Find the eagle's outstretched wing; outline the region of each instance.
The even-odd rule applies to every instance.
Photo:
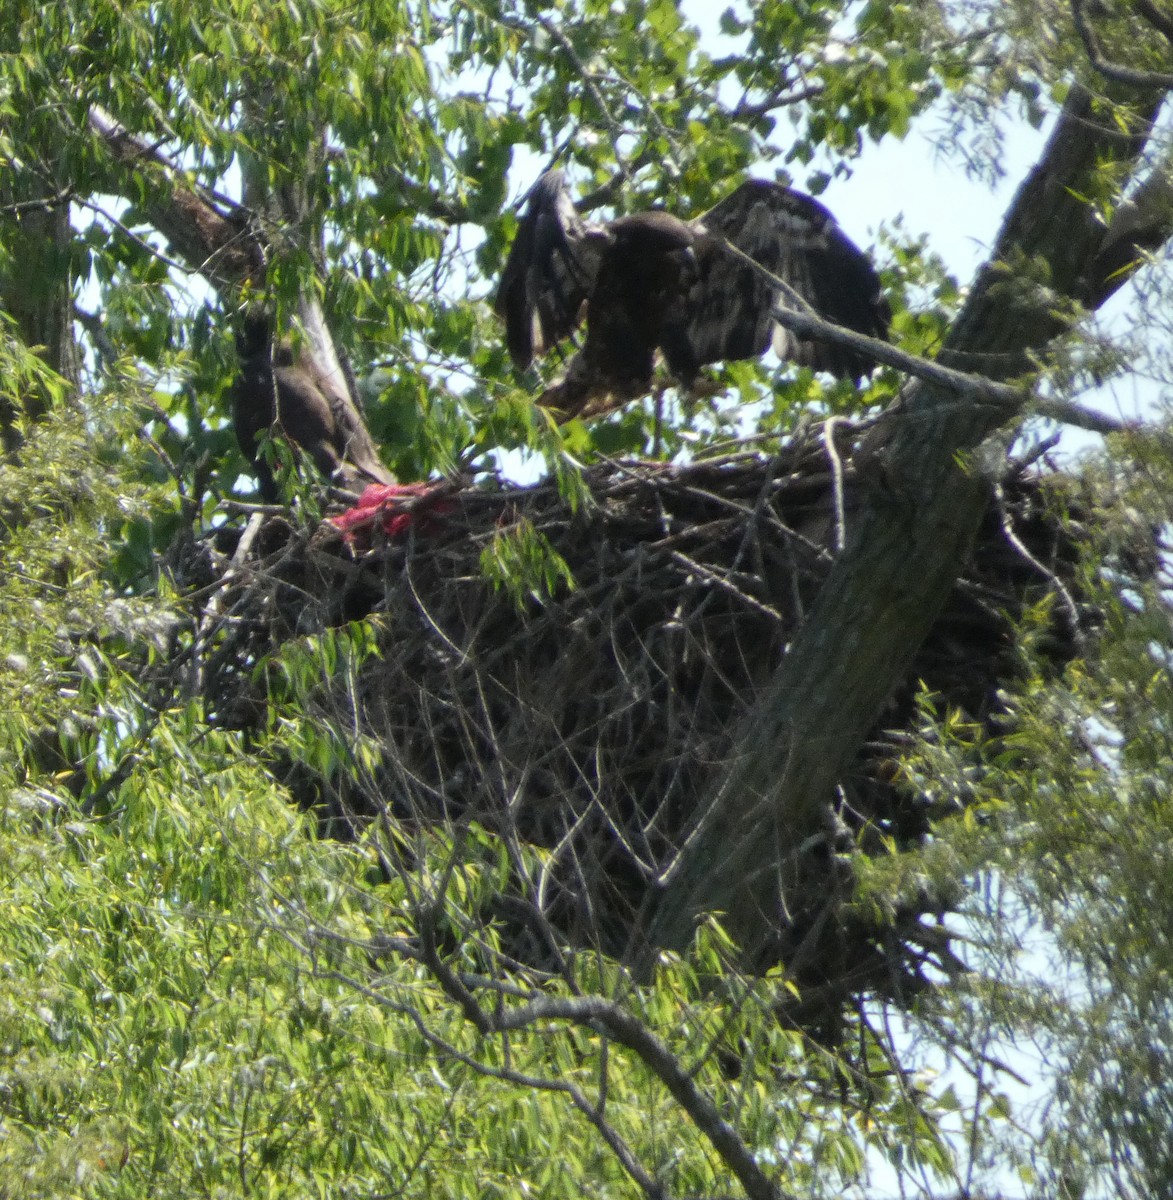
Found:
[[[584,307],[595,284],[606,235],[601,227],[584,221],[573,206],[562,170],[554,169],[543,174],[533,188],[504,268],[494,307],[505,323],[507,343],[512,359],[520,370],[529,366],[535,355],[541,355],[573,332],[584,316]]]
[[[799,338],[777,323],[772,310],[788,288],[820,317],[866,335],[886,339],[890,314],[874,267],[817,200],[782,185],[763,181],[747,181],[698,220],[688,221],[654,210],[623,217],[601,226],[583,221],[573,206],[561,171],[551,170],[536,183],[506,264],[494,306],[505,321],[508,345],[515,364],[523,369],[587,319],[586,340],[537,401],[567,417],[606,411],[651,390],[657,354],[681,386],[691,389],[704,363],[758,357],[772,345],[780,357],[856,381],[875,367],[869,356],[832,343]],[[771,283],[729,249],[732,244],[782,281],[784,288]]]
[[[871,337],[887,338],[890,311],[871,260],[842,232],[831,213],[814,198],[779,184],[750,179],[694,223],[699,235],[697,244],[699,279],[691,309],[689,338],[697,364],[762,355],[772,343],[778,357],[855,380],[873,370],[873,360],[836,344],[800,339],[774,321],[770,312],[776,300],[788,300],[744,262],[704,237],[704,233],[726,239],[785,282],[820,317]]]

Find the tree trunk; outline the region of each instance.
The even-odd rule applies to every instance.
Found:
[[[1011,436],[990,434],[1021,414],[1007,404],[959,401],[957,395],[918,381],[908,385],[854,462],[867,496],[845,546],[770,687],[744,726],[736,751],[666,880],[652,923],[652,945],[677,948],[689,943],[698,914],[719,911],[751,964],[776,951],[778,929],[820,908],[827,894],[835,792],[893,689],[903,679],[965,561],[990,493],[987,480],[1001,468]],[[1072,91],[1040,161],[1020,189],[1009,211],[993,257],[981,273],[945,344],[942,360],[999,380],[1024,375],[1048,341],[1076,320],[1079,302],[1098,303],[1118,285],[1120,253],[1105,257],[1106,227],[1086,198],[1117,187],[1135,171],[1161,98],[1142,96],[1126,108],[1099,105],[1082,87]],[[1168,208],[1135,242],[1171,235]],[[1094,276],[1096,268],[1118,270],[1112,283]]]
[[[14,318],[20,338],[30,347],[35,347],[46,363],[76,389],[80,376],[80,356],[73,332],[72,307],[72,279],[68,263],[70,236],[68,201],[62,196],[51,195],[46,180],[32,174],[8,171],[0,181],[0,240],[5,254],[0,268],[0,308]],[[0,411],[0,439],[8,452],[17,448],[19,441],[14,425],[17,414],[9,409]],[[35,419],[44,412],[50,400],[46,394],[34,393],[24,397],[25,414]]]

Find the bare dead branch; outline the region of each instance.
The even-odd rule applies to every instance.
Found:
[[[1144,421],[1130,421],[1103,413],[1074,401],[1036,396],[1031,397],[1028,407],[1028,412],[1062,424],[1105,435],[1126,432],[1143,432],[1148,427]]]
[[[1123,421],[1072,401],[1037,396],[1028,382],[1021,385],[1006,384],[981,374],[962,371],[910,353],[890,343],[826,321],[808,308],[776,304],[772,314],[781,325],[802,337],[832,342],[842,345],[911,376],[936,385],[976,403],[990,405],[1002,412],[1005,421],[1026,410],[1056,421],[1101,434],[1142,430],[1144,423]],[[1148,224],[1128,230],[1108,228],[1103,255],[1111,254],[1113,263],[1122,259],[1117,267],[1111,265],[1106,257],[1098,258],[1089,270],[1088,277],[1099,282],[1095,295],[1101,302],[1125,282],[1142,261],[1132,250],[1142,236],[1152,240],[1173,229],[1168,207],[1161,212],[1166,224],[1158,224],[1155,214]],[[790,293],[785,282],[729,242],[724,247],[784,293]],[[1105,291],[1110,276],[1112,291]],[[1153,193],[1158,191],[1157,183],[1152,184]]]
[[[834,546],[836,553],[842,552],[846,543],[846,525],[843,486],[843,471],[842,462],[834,442],[834,433],[835,423],[841,418],[831,417],[823,424],[822,439],[832,471],[835,520],[835,533]]]

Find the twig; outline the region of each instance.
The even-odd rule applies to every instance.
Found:
[[[18,216],[25,212],[34,211],[42,211],[49,212],[61,207],[75,198],[75,191],[71,186],[62,188],[52,195],[39,198],[8,203],[0,205],[0,215]]]
[[[772,607],[754,598],[735,586],[729,579],[706,567],[679,551],[673,550],[670,556],[691,572],[732,594],[743,603],[769,617],[780,624],[785,624],[782,614]]]
[[[845,510],[843,484],[843,466],[834,441],[834,432],[836,424],[843,421],[842,417],[832,416],[822,423],[822,432],[821,437],[831,469],[833,482],[832,491],[835,513],[835,551],[840,554],[846,545]]]
[[[223,574],[200,619],[191,651],[191,674],[190,687],[193,694],[201,694],[204,690],[204,679],[202,653],[207,644],[212,630],[221,620],[223,613],[223,599],[228,589],[240,575],[254,542],[264,523],[264,514],[256,511],[250,517],[233,553],[228,569]]]
[[[1002,482],[994,484],[994,497],[997,507],[1002,531],[1008,542],[1020,557],[1049,581],[1068,614],[1072,637],[1077,647],[1082,649],[1084,641],[1082,630],[1082,622],[1077,604],[1063,581],[1028,549],[1015,531],[1005,504],[1005,496]]]
[[[625,160],[620,144],[625,131],[612,113],[596,82],[593,74],[578,54],[573,45],[556,23],[539,14],[536,22],[559,47],[574,67],[597,108],[607,130],[615,157],[623,176],[627,176],[627,170],[623,165]]]

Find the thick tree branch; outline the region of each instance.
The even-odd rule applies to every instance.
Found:
[[[1147,427],[1143,422],[1122,420],[1073,401],[1040,396],[1029,386],[1003,383],[985,376],[957,370],[910,353],[891,344],[830,323],[814,314],[779,305],[774,308],[773,314],[780,324],[801,336],[836,342],[865,354],[914,378],[934,385],[972,404],[984,404],[1003,413],[1005,420],[1021,413],[1037,415],[1064,424],[1102,434],[1144,431]],[[1108,271],[1119,261],[1112,274],[1105,277],[1101,292],[1105,298],[1120,287],[1143,261],[1131,239],[1122,239],[1120,243],[1105,243],[1105,250],[1110,256],[1098,270]]]
[[[420,183],[399,168],[393,167],[389,169],[389,179],[403,201],[405,207],[409,206],[413,213],[425,215],[451,226],[472,222],[474,218],[467,205],[453,200]]]
[[[700,1090],[672,1052],[646,1025],[620,1005],[600,997],[540,998],[519,1010],[508,1010],[493,1017],[494,1026],[500,1030],[519,1029],[541,1021],[559,1020],[589,1025],[635,1053],[656,1075],[737,1177],[751,1200],[784,1200],[783,1195],[759,1166],[741,1138],[705,1093]]]
[[[825,91],[825,84],[821,82],[814,82],[807,84],[797,84],[789,88],[780,88],[772,92],[762,100],[752,102],[743,97],[730,111],[730,118],[736,121],[752,122],[781,108],[803,103],[820,95]]]
[[[54,211],[68,204],[74,197],[74,192],[72,188],[61,188],[53,194],[22,201],[10,202],[0,202],[0,217],[13,216],[19,216],[26,213],[40,212],[45,213]]]
[[[234,292],[248,282],[258,286],[264,282],[264,256],[256,238],[249,232],[243,209],[226,217],[161,154],[157,147],[127,130],[110,114],[95,104],[89,111],[89,124],[119,164],[131,171],[137,179],[153,184],[151,199],[146,204],[146,217],[194,272],[204,275],[218,290]]]
[[[517,1009],[488,1009],[478,1005],[469,989],[447,969],[437,974],[438,981],[461,1006],[465,1014],[483,1034],[505,1033],[557,1020],[589,1026],[632,1051],[655,1074],[741,1182],[751,1200],[786,1200],[782,1193],[764,1173],[735,1129],[727,1122],[711,1099],[698,1087],[665,1043],[647,1026],[619,1004],[598,996],[558,998],[540,997]]]
[[[775,305],[772,316],[784,327],[802,337],[832,342],[970,401],[1002,408],[1007,419],[1024,410],[1059,422],[1102,434],[1144,430],[1144,423],[1121,420],[1072,401],[1038,396],[1028,384],[1009,384],[978,374],[961,371],[913,354],[890,343],[832,323],[817,315],[785,282],[728,241],[724,247],[781,290],[789,303]],[[1145,260],[1146,252],[1159,248],[1173,233],[1173,166],[1154,172],[1133,200],[1119,206],[1109,227],[1103,232],[1102,245],[1084,277],[1081,288],[1090,308],[1096,308],[1124,284]]]
[[[419,944],[400,939],[381,938],[367,947],[373,956],[394,952],[426,965],[448,996],[458,1005],[465,1018],[486,1038],[558,1022],[589,1027],[635,1054],[663,1085],[713,1147],[752,1200],[795,1200],[789,1193],[781,1191],[757,1162],[748,1146],[668,1046],[649,1026],[618,1002],[599,996],[552,997],[533,992],[527,1002],[509,1008],[499,1003],[503,997],[522,998],[519,988],[500,980],[455,972],[438,954],[434,944],[435,912],[421,915]],[[597,1114],[580,1091],[567,1083],[543,1080],[490,1066],[464,1054],[434,1033],[414,1008],[398,1004],[382,992],[342,973],[326,972],[380,1004],[409,1014],[425,1037],[443,1051],[479,1071],[529,1086],[566,1092],[580,1110],[598,1127]],[[626,1146],[618,1143],[611,1145],[626,1168],[649,1194],[655,1194],[650,1179]],[[314,938],[355,944],[328,927],[317,926],[310,922]],[[475,992],[487,988],[493,999],[489,1005],[480,1003]],[[280,933],[309,955],[309,951],[285,928]]]
[[[1004,456],[1004,446],[982,449],[987,436],[1016,414],[1002,405],[958,403],[955,390],[918,379],[875,427],[856,459],[856,469],[870,486],[837,562],[766,693],[740,732],[735,753],[695,823],[691,838],[666,877],[651,929],[652,945],[687,946],[699,913],[720,911],[752,964],[776,953],[778,929],[809,908],[812,894],[824,896],[839,870],[830,852],[833,837],[832,798],[893,688],[904,676],[963,565],[990,494],[982,455]],[[944,365],[977,364],[992,379],[1010,380],[1027,373],[1047,342],[1078,316],[1082,299],[1100,293],[1088,271],[1106,240],[1103,223],[1085,197],[1102,192],[1105,169],[1125,179],[1136,170],[1160,99],[1149,95],[1129,109],[1101,110],[1085,90],[1073,89],[1040,161],[1018,192],[1004,223],[993,259],[981,273],[945,344]],[[1024,287],[1009,275],[1005,264],[1034,264],[1047,286]]]

